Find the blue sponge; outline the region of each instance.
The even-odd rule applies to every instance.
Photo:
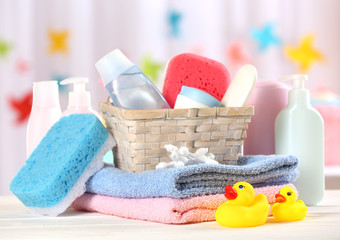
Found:
[[[71,204],[74,200],[85,192],[85,183],[92,175],[103,167],[103,155],[115,145],[115,141],[95,115],[91,114],[73,114],[62,118],[51,128],[14,178],[10,185],[10,189],[26,207],[30,208],[33,212],[42,214],[55,216],[65,211]]]

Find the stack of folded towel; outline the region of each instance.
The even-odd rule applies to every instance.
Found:
[[[239,156],[238,166],[226,165],[216,165],[202,164],[170,169],[155,170],[139,173],[131,173],[123,171],[108,165],[93,176],[87,183],[87,193],[76,200],[73,204],[74,209],[92,211],[134,219],[146,220],[164,223],[177,224],[210,221],[215,220],[214,214],[217,207],[225,201],[224,189],[227,184],[232,185],[237,182],[244,181],[251,183],[255,188],[256,194],[262,193],[267,196],[269,203],[274,203],[276,194],[284,184],[294,187],[290,182],[294,181],[298,176],[297,166],[298,162],[297,158],[289,155],[259,155],[255,156]]]

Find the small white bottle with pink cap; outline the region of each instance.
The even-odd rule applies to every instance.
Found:
[[[27,147],[26,156],[29,157],[33,151],[39,144],[42,139],[46,134],[53,124],[59,120],[61,116],[61,111],[59,101],[58,81],[41,81],[39,82],[33,82],[33,100],[31,112],[29,119],[27,128],[26,145]]]

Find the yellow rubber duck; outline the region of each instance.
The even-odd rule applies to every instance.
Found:
[[[268,217],[270,206],[267,199],[264,194],[259,194],[255,197],[254,189],[250,183],[244,182],[237,182],[233,187],[228,184],[225,188],[225,195],[228,201],[219,206],[215,212],[215,216],[216,220],[220,225],[230,227],[252,227],[261,225],[265,223]]]
[[[289,187],[290,186],[286,186],[280,189],[280,193],[275,195],[276,201],[277,202],[272,205],[272,213],[276,221],[297,221],[302,220],[307,214],[307,210],[308,208],[301,199],[297,201],[297,195],[293,188]]]

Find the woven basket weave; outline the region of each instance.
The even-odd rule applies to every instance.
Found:
[[[238,157],[243,145],[243,140],[246,136],[246,130],[254,112],[254,107],[227,108],[223,107],[219,108],[165,109],[139,110],[128,110],[116,107],[107,102],[100,102],[100,109],[106,124],[107,128],[117,141],[117,146],[113,149],[115,165],[120,169],[131,172],[140,172],[154,169],[157,164],[162,161],[166,162],[170,161],[169,155],[163,146],[166,144],[172,144],[178,147],[185,146],[192,152],[202,147],[206,148],[216,156],[216,160],[223,164],[227,164],[236,165]]]

